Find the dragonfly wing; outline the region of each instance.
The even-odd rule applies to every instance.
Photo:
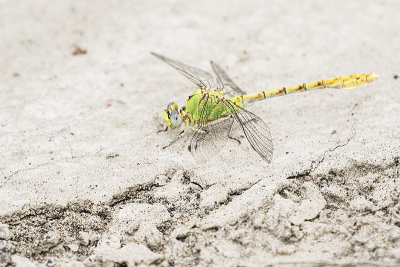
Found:
[[[220,86],[221,90],[223,88],[226,94],[231,95],[229,96],[245,95],[246,93],[237,85],[233,81],[227,74],[219,65],[212,61],[210,63],[217,78],[217,82],[219,83],[221,87]]]
[[[230,111],[232,115],[235,119],[242,129],[247,139],[252,147],[263,159],[269,163],[271,162],[273,153],[273,144],[271,135],[270,130],[267,124],[260,118],[251,112],[245,109],[238,106],[231,101],[226,99],[223,100],[225,105]]]
[[[233,116],[227,116],[214,119],[213,117],[213,113],[219,106],[224,105],[222,102],[217,102],[215,97],[209,95],[205,95],[199,102],[197,110],[197,115],[198,119],[196,125],[197,128],[194,133],[190,142],[189,149],[195,159],[199,162],[204,162],[209,160],[219,152],[226,144],[228,140],[228,136],[232,127],[234,120]]]
[[[216,83],[215,79],[212,74],[203,70],[193,67],[177,61],[173,60],[161,55],[151,52],[151,54],[168,64],[179,71],[182,74],[194,83],[199,87],[206,87],[211,89],[216,87]]]
[[[189,150],[192,154],[196,161],[201,162],[205,162],[211,159],[219,153],[223,147],[227,144],[228,138],[234,119],[232,116],[229,116],[218,119],[203,126],[196,130],[193,135],[189,146]]]

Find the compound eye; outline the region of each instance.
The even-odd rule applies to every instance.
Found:
[[[172,110],[170,116],[170,120],[173,127],[177,128],[181,126],[182,122],[181,118],[178,111],[176,110]]]
[[[175,102],[170,102],[167,106],[167,110],[171,108],[171,107],[174,103]]]

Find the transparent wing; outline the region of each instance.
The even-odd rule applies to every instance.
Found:
[[[193,135],[189,146],[189,150],[196,161],[201,162],[205,162],[211,159],[218,154],[221,150],[227,143],[229,134],[234,120],[232,116],[228,116],[213,121],[201,127],[195,131]]]
[[[257,116],[251,112],[238,106],[227,99],[222,99],[217,103],[215,98],[211,96],[205,95],[199,103],[197,114],[198,116],[197,128],[191,140],[189,148],[194,158],[198,161],[206,161],[216,155],[226,145],[234,120],[239,124],[251,146],[262,158],[269,163],[271,162],[273,153],[273,145],[270,130],[267,124]],[[210,121],[213,116],[213,112],[218,105],[222,105],[230,111],[231,115]]]
[[[197,112],[198,119],[196,125],[197,129],[194,133],[190,142],[189,149],[196,161],[203,162],[207,161],[214,157],[226,144],[229,139],[228,138],[234,119],[230,116],[224,117],[211,121],[214,111],[218,109],[218,108],[225,105],[221,102],[217,103],[216,98],[207,94],[199,101]]]
[[[229,100],[225,99],[224,98],[223,102],[230,111],[232,115],[238,123],[242,129],[247,139],[252,147],[263,159],[269,163],[271,162],[273,153],[273,145],[270,130],[267,124],[260,118],[251,112],[245,109],[238,106]]]
[[[210,63],[217,78],[217,81],[221,89],[223,88],[225,93],[232,97],[235,96],[241,95],[245,95],[246,94],[239,86],[235,84],[232,80],[227,74],[219,65],[212,61]]]
[[[216,87],[217,86],[216,81],[212,74],[202,70],[185,64],[168,58],[164,56],[151,52],[151,54],[168,64],[179,71],[182,74],[194,83],[199,87],[206,87],[212,89]]]

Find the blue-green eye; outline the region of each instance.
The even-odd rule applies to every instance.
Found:
[[[182,122],[181,118],[178,111],[176,110],[172,110],[170,116],[170,120],[173,127],[177,128],[181,126]]]

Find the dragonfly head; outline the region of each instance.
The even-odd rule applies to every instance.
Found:
[[[169,128],[174,129],[178,128],[179,129],[182,123],[182,120],[181,115],[178,109],[178,105],[174,102],[170,102],[167,107],[167,109],[163,111],[162,116],[164,121]]]

